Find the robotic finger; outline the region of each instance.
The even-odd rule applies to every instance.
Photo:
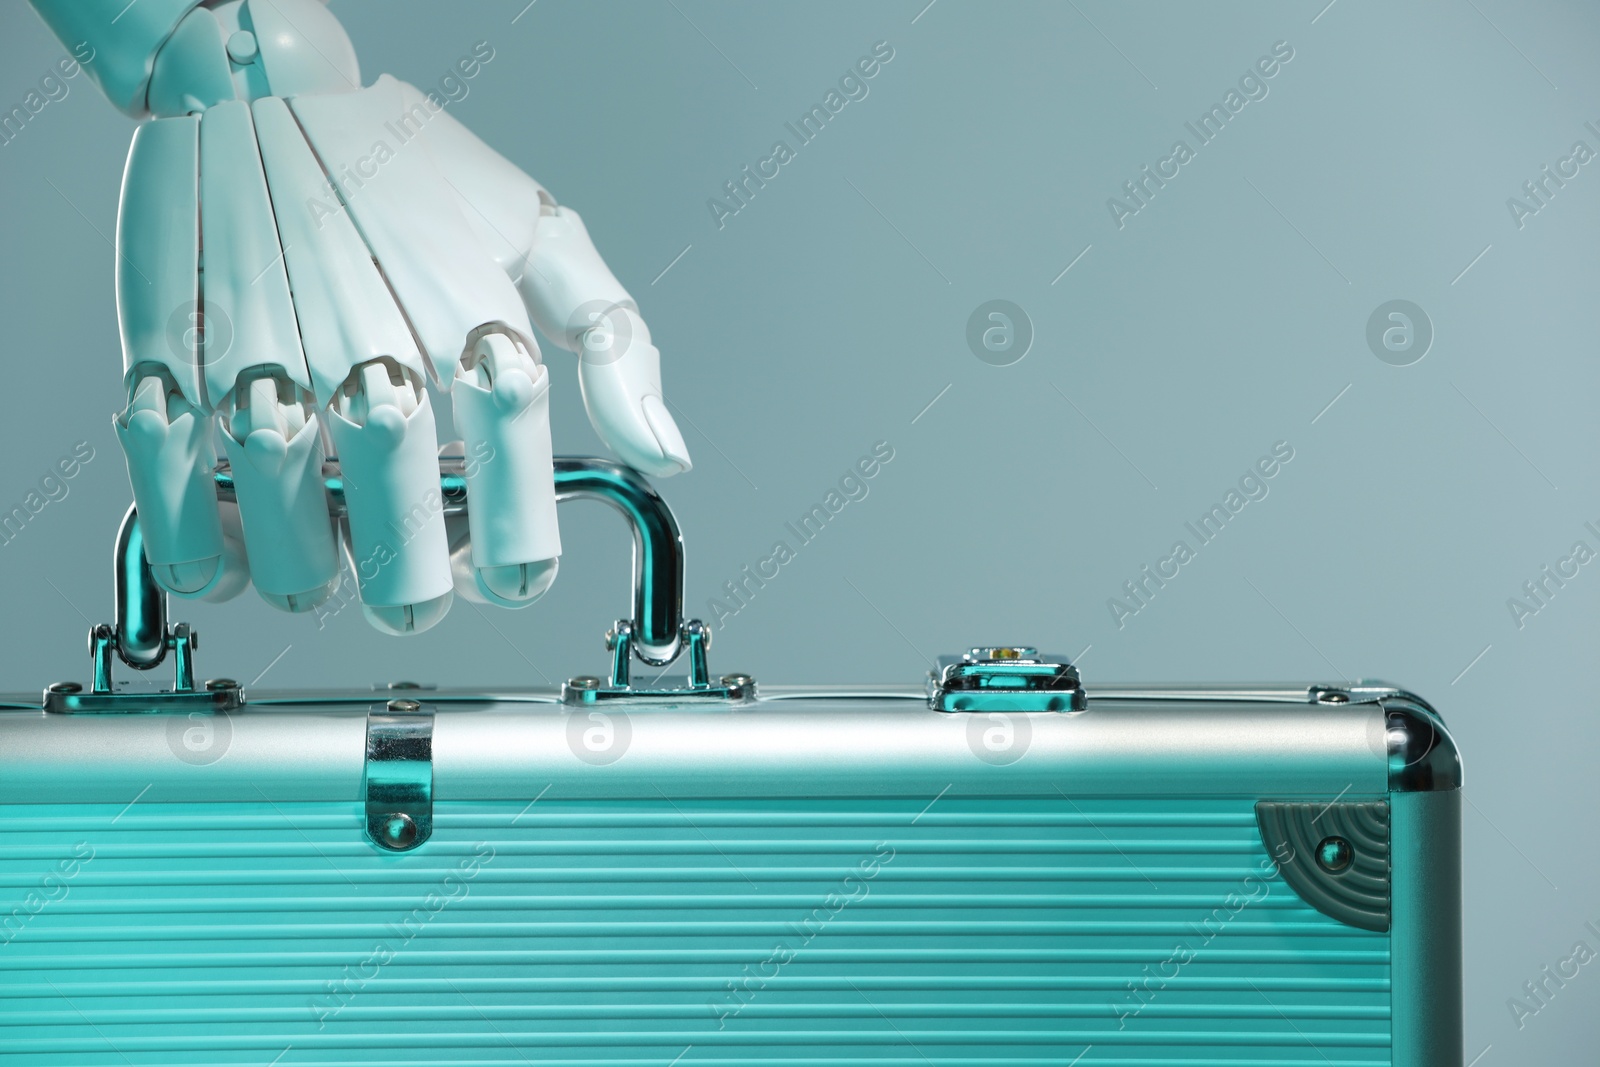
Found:
[[[539,599],[555,579],[560,551],[548,406],[549,378],[546,368],[511,333],[491,327],[475,340],[458,370],[452,393],[456,425],[464,437],[469,497],[469,550],[455,549],[457,587],[471,599],[506,607],[524,607]]]
[[[374,627],[395,635],[418,634],[432,627],[446,615],[452,600],[452,584],[442,496],[438,478],[436,424],[428,392],[417,374],[392,360],[379,359],[358,366],[336,396],[328,413],[332,438],[341,459],[347,512],[347,553],[358,582],[365,616]]]
[[[242,545],[224,530],[211,472],[215,462],[212,416],[200,370],[206,357],[207,320],[199,293],[199,118],[185,117],[150,121],[135,134],[124,181],[118,232],[117,294],[129,403],[113,420],[143,521],[147,556],[159,584],[177,596],[222,600],[237,594],[250,581]]]
[[[238,594],[250,580],[242,545],[224,531],[213,479],[212,418],[195,409],[178,391],[167,373],[146,366],[138,372],[128,408],[113,423],[125,454],[132,486],[143,524],[146,555],[158,582],[168,591],[181,597],[226,600]]]
[[[258,593],[276,608],[291,612],[310,611],[328,599],[338,581],[338,557],[324,489],[319,419],[310,398],[282,376],[268,374],[243,379],[226,402],[223,443],[230,460],[252,577]]]
[[[608,267],[577,212],[559,204],[543,187],[500,155],[449,114],[440,111],[422,131],[451,194],[462,203],[464,217],[503,270],[514,279],[533,324],[560,347],[579,355],[583,403],[598,434],[620,459],[651,475],[666,476],[688,471],[692,466],[686,445],[663,400],[659,353],[634,300]],[[415,108],[422,99],[415,89],[401,85],[402,100]]]
[[[579,377],[586,409],[597,432],[619,458],[645,472],[662,477],[688,471],[692,466],[685,443],[661,396],[660,354],[635,303],[603,262],[577,212],[555,206],[541,220],[520,289],[540,330],[580,356]]]

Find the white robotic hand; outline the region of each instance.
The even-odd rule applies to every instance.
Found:
[[[420,633],[443,617],[456,590],[483,603],[525,607],[550,587],[559,558],[546,371],[530,325],[579,357],[583,398],[594,429],[623,462],[660,477],[691,468],[685,443],[662,399],[658,352],[633,300],[600,258],[580,218],[445,112],[445,101],[385,76],[365,89],[345,31],[317,0],[32,0],[62,41],[95,49],[89,71],[118,107],[149,120],[136,132],[124,180],[119,224],[117,292],[129,403],[116,420],[156,579],[174,595],[225,599],[252,581],[265,600],[287,611],[311,611],[337,585],[342,540],[370,622],[389,633]],[[465,529],[447,527],[437,474],[438,445],[430,387],[450,401],[465,451],[471,510]],[[337,534],[326,507],[322,465],[330,445],[342,468],[348,520]],[[222,513],[214,487],[215,436],[232,464],[238,519]]]

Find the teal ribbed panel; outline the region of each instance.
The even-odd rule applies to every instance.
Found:
[[[382,854],[364,839],[358,803],[21,805],[0,813],[0,1065],[107,1067],[114,1065],[366,1065],[631,1067],[783,1065],[787,1067],[1363,1067],[1390,1063],[1389,937],[1344,926],[1306,906],[1268,867],[1250,799],[832,798],[811,801],[662,799],[440,804],[431,841],[410,854]]]

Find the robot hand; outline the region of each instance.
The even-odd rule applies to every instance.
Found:
[[[180,596],[226,599],[252,581],[265,600],[286,611],[311,611],[339,583],[338,540],[343,540],[368,620],[392,634],[422,632],[444,617],[455,590],[483,603],[526,607],[551,585],[559,558],[546,371],[530,325],[580,358],[581,395],[597,433],[624,462],[660,477],[691,468],[684,441],[661,398],[659,354],[633,300],[600,258],[580,218],[445,112],[445,101],[386,76],[362,89],[354,53],[340,24],[315,0],[32,0],[62,41],[94,48],[88,70],[115,103],[132,114],[153,116],[135,134],[124,179],[118,229],[117,293],[129,403],[115,421],[144,529],[147,556],[162,587]],[[437,475],[438,443],[429,384],[451,401],[473,505],[466,523],[445,519]],[[329,446],[342,463],[348,519],[337,534],[322,490],[322,463]],[[232,464],[238,519],[222,514],[214,489],[215,436]]]

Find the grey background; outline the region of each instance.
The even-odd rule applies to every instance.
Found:
[[[665,356],[667,389],[698,466],[663,486],[690,544],[690,612],[757,559],[878,440],[892,442],[895,460],[716,635],[712,669],[741,668],[769,682],[918,681],[930,656],[979,642],[1022,641],[1081,656],[1085,676],[1098,680],[1388,678],[1423,692],[1444,710],[1466,755],[1467,1055],[1483,1065],[1594,1062],[1600,963],[1590,964],[1519,1030],[1506,1003],[1600,925],[1594,665],[1600,562],[1589,563],[1519,630],[1506,602],[1599,524],[1595,271],[1600,162],[1590,163],[1519,230],[1505,202],[1600,123],[1600,10],[1576,3],[1150,5],[985,3],[617,4],[336,0],[370,78],[383,70],[425,86],[483,39],[497,54],[453,112],[584,214],[599,245],[642,305]],[[78,439],[93,443],[96,459],[0,555],[8,689],[85,676],[84,627],[109,615],[108,546],[129,494],[109,415],[122,404],[109,242],[130,126],[79,79],[0,152],[0,308],[9,349],[0,502],[9,510]],[[563,512],[566,554],[558,587],[531,611],[483,615],[461,604],[437,630],[406,642],[378,636],[352,607],[325,622],[277,614],[255,599],[181,609],[203,634],[200,670],[273,685],[353,685],[409,676],[442,683],[531,684],[603,669],[602,630],[626,608],[628,539],[609,511],[576,504]],[[1105,202],[1169,145],[1279,39],[1296,51],[1269,87],[1120,231]],[[896,54],[856,101],[720,231],[705,204],[882,39]],[[1295,459],[1145,608],[1119,628],[1106,604],[1281,439]],[[13,107],[62,52],[21,0],[0,0],[0,105]],[[1002,369],[977,360],[964,342],[968,313],[993,298],[1023,306],[1036,334],[1027,358]],[[1411,367],[1382,363],[1365,344],[1367,316],[1391,299],[1414,300],[1433,320],[1432,351]],[[571,358],[552,350],[557,452],[599,451],[580,407]]]

